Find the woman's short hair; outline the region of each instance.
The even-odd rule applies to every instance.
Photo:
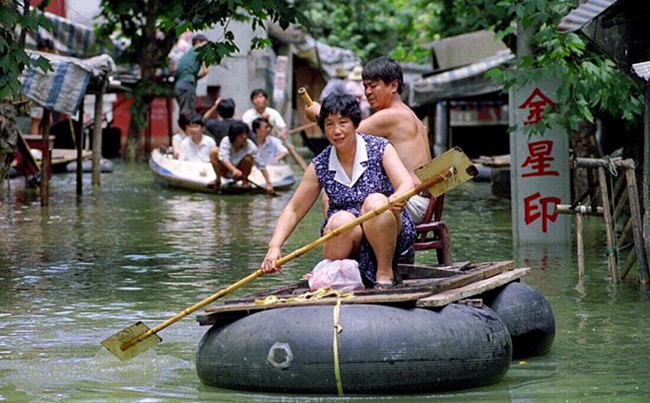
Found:
[[[231,97],[226,99],[222,99],[217,107],[217,111],[222,118],[228,119],[233,117],[235,112],[235,102]]]
[[[266,122],[269,126],[272,126],[267,118],[261,117],[259,117],[254,120],[253,121],[251,125],[253,133],[255,133],[256,135],[257,130],[262,126],[262,122]]]
[[[362,76],[363,80],[371,80],[369,81],[382,80],[385,84],[389,84],[396,79],[398,86],[397,90],[400,95],[403,90],[403,85],[404,83],[402,69],[400,65],[394,60],[388,57],[383,56],[372,60],[363,67]]]
[[[249,127],[244,121],[236,120],[232,122],[228,131],[228,138],[233,145],[237,137],[243,133],[245,133],[248,138],[249,132]]]
[[[338,112],[343,117],[348,117],[353,123],[356,128],[361,120],[361,112],[359,103],[352,95],[346,94],[337,94],[335,93],[325,98],[321,107],[319,115],[318,123],[322,131],[324,132],[325,119],[329,116]]]

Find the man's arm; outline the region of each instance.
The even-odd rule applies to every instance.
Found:
[[[219,96],[211,108],[207,110],[205,114],[203,115],[203,119],[204,121],[208,119],[209,119],[212,114],[217,108],[220,102],[221,102],[221,98]]]
[[[209,68],[203,63],[202,63],[198,74],[197,75],[197,80],[200,79],[201,79],[208,75],[209,71]]]
[[[381,137],[387,137],[392,133],[399,122],[399,113],[388,109],[378,111],[374,114],[363,120],[359,123],[358,131],[365,134]]]

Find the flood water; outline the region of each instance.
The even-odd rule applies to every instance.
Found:
[[[556,315],[557,333],[551,354],[542,357],[513,362],[503,381],[493,386],[446,393],[406,396],[302,396],[235,392],[201,385],[194,369],[196,348],[206,328],[198,326],[193,315],[160,332],[164,342],[127,363],[121,363],[99,345],[100,341],[140,319],[152,327],[256,269],[261,261],[276,220],[291,194],[269,197],[262,195],[224,197],[164,189],[154,183],[146,165],[117,164],[115,173],[103,175],[101,189],[93,190],[86,175],[83,200],[76,202],[74,174],[54,176],[50,207],[41,208],[37,190],[26,189],[19,178],[0,189],[0,399],[12,402],[49,402],[68,401],[91,402],[323,402],[327,401],[462,402],[645,402],[650,401],[650,295],[633,282],[612,286],[606,269],[604,232],[597,218],[586,221],[586,279],[578,284],[574,247],[512,249],[510,203],[491,197],[488,183],[468,183],[448,194],[444,216],[450,228],[455,261],[516,260],[519,265],[533,267],[533,273],[523,280],[546,295]],[[286,266],[282,274],[260,278],[238,294],[294,282],[320,260],[316,250]],[[315,207],[284,247],[285,254],[317,238],[321,217],[320,209]],[[418,263],[433,263],[434,254],[419,255]]]

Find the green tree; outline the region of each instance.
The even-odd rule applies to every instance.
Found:
[[[564,77],[564,84],[558,93],[558,105],[546,119],[531,130],[541,132],[549,125],[559,124],[574,133],[582,122],[594,123],[596,115],[605,114],[621,117],[626,123],[633,123],[641,118],[643,106],[643,94],[641,85],[630,78],[607,57],[588,45],[582,37],[574,33],[564,34],[555,31],[561,18],[577,5],[575,0],[501,0],[496,3],[492,0],[456,0],[451,10],[454,22],[448,27],[453,31],[469,32],[481,29],[488,29],[493,31],[515,50],[513,37],[516,30],[516,22],[521,22],[524,28],[534,30],[533,42],[534,54],[523,58],[521,64],[515,69],[496,69],[490,72],[490,76],[509,87],[536,81],[544,77]]]
[[[127,137],[126,158],[131,161],[136,159],[141,133],[154,96],[167,95],[169,91],[155,82],[155,71],[166,66],[168,55],[179,35],[188,30],[199,31],[217,25],[224,26],[223,40],[210,42],[199,49],[199,58],[208,65],[219,64],[222,59],[238,51],[233,33],[227,27],[230,20],[249,21],[252,28],[263,27],[268,20],[278,23],[285,29],[290,23],[308,24],[305,18],[288,0],[198,0],[194,1],[180,0],[101,0],[101,16],[106,20],[98,28],[99,35],[107,38],[116,33],[130,44],[124,50],[118,62],[140,66],[141,78],[133,92],[135,100],[131,110],[133,116]],[[254,38],[252,48],[264,47],[269,42],[262,38]]]
[[[424,26],[439,24],[439,15],[442,9],[436,2],[426,3],[420,0],[378,0],[370,2],[365,0],[334,0],[326,2],[315,0],[305,0],[297,3],[297,7],[310,19],[312,32],[314,36],[330,45],[352,50],[365,62],[377,57],[389,54],[399,60],[426,61],[430,52],[425,46],[431,40],[422,34]]]
[[[43,16],[41,10],[48,5],[50,1],[46,1],[37,9],[30,9],[28,0],[21,2],[17,0],[0,0],[0,104],[0,155],[0,185],[5,178],[15,153],[16,138],[18,131],[15,120],[16,111],[14,105],[21,87],[19,79],[24,69],[32,63],[24,48],[26,35],[31,30],[35,31],[41,26],[47,28],[51,26]],[[51,70],[51,67],[45,58],[40,57],[33,62],[36,66],[44,71]],[[20,33],[18,38],[15,37],[17,29]]]

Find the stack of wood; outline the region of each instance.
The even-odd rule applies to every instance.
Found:
[[[439,308],[455,302],[482,303],[472,298],[517,280],[529,272],[530,268],[515,268],[514,261],[504,261],[500,262],[474,263],[465,262],[443,267],[431,267],[419,265],[400,265],[400,270],[403,281],[401,285],[388,289],[371,289],[354,292],[353,296],[340,299],[341,304],[383,304],[396,305],[407,308],[417,307],[424,308]],[[225,301],[220,305],[209,308],[204,314],[198,315],[197,320],[202,325],[211,325],[232,321],[262,310],[286,307],[316,305],[335,305],[339,299],[335,295],[317,299],[301,299],[296,297],[310,291],[306,280],[292,285],[282,287],[265,292]],[[260,304],[259,300],[269,297],[274,296],[282,302],[273,304]]]

